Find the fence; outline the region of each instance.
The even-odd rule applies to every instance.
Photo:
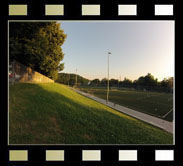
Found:
[[[29,67],[27,67],[24,65],[16,61],[12,61],[14,62],[10,62],[9,67],[9,82],[13,83],[16,82],[25,82],[42,83],[46,83],[53,82],[55,81],[35,71]]]
[[[129,90],[144,91],[158,92],[173,93],[173,88],[158,87],[146,86],[133,86],[131,85],[127,86],[129,85],[124,86],[120,85],[121,86],[110,86],[110,89]],[[101,89],[99,88],[107,89],[107,85],[102,85],[96,86],[92,85],[86,86],[88,85],[81,85],[78,87],[83,88],[97,88]]]

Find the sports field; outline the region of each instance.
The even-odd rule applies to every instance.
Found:
[[[123,89],[110,89],[109,96],[109,101],[110,101],[123,106],[128,107],[137,111],[143,112],[160,118],[168,121],[172,121],[173,119],[173,94],[169,93],[152,92],[144,91],[129,90]],[[83,92],[89,93],[95,96],[99,97],[103,99],[106,99],[106,92],[107,94],[106,88],[95,88],[81,87],[80,90],[85,91]]]

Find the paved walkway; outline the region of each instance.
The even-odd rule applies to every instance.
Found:
[[[167,131],[168,132],[173,133],[173,122],[169,122],[153,116],[140,112],[136,111],[126,107],[110,102],[106,103],[106,100],[102,99],[87,93],[85,93],[76,89],[72,89],[75,91],[80,94],[96,101],[112,108],[118,111],[126,114],[141,120],[151,124]]]

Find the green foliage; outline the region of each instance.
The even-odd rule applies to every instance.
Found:
[[[155,77],[149,73],[147,75],[143,77],[144,76],[139,77],[139,78],[136,83],[139,85],[146,86],[157,86],[158,84],[158,83],[157,79],[153,78]]]
[[[72,85],[72,86],[76,84],[76,74],[63,73],[59,73],[56,82],[61,83],[67,85]],[[89,82],[89,80],[79,75],[77,75],[77,85],[87,85]]]
[[[157,91],[160,92],[168,92],[172,93],[173,91],[173,77],[167,78],[166,78],[162,81],[158,82],[158,79],[154,77],[151,73],[147,73],[147,75],[143,76],[141,76],[136,80],[133,81],[125,77],[123,81],[119,81],[118,79],[113,79],[113,78],[109,80],[109,83],[110,87],[122,87],[131,88],[139,90]],[[103,78],[100,82],[100,80],[96,78],[97,79],[92,80],[90,84],[88,85],[93,86],[97,86],[102,87],[107,86],[107,83],[108,79],[107,78]]]
[[[107,78],[103,78],[101,81],[101,85],[104,86],[108,85],[107,84]]]
[[[66,35],[62,29],[60,29],[60,24],[55,22],[26,22],[22,23],[18,22],[10,22],[9,27],[9,38],[10,60],[14,59],[35,70],[55,80],[59,71],[63,70],[64,66],[64,64],[59,62],[63,60],[64,55],[61,47],[66,39]]]
[[[164,87],[173,89],[173,77],[169,77],[167,80],[165,77],[163,81],[161,81],[161,86]]]
[[[100,80],[99,79],[95,79],[91,81],[90,85],[92,85],[96,86],[100,85]]]
[[[123,86],[125,86],[128,85],[126,86],[132,85],[132,80],[129,79],[125,77],[123,82],[122,83]]]
[[[118,86],[118,82],[119,83],[117,79],[110,79],[109,84],[111,86]]]

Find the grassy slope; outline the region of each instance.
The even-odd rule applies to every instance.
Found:
[[[19,83],[10,87],[9,102],[10,100],[9,119],[9,143],[12,144],[171,144],[173,141],[173,135],[160,129],[125,115],[94,101],[80,95],[74,92],[67,87],[63,85],[55,83],[43,84],[37,84]]]
[[[127,90],[112,90],[110,91],[109,100],[113,102],[124,106],[129,107],[135,110],[159,117],[166,120],[171,121],[173,120],[173,112],[172,112],[167,116],[165,118],[161,117],[166,114],[168,112],[173,108],[173,94],[154,92],[132,91],[128,90]],[[96,96],[101,98],[106,99],[106,89],[94,89],[86,88],[82,88],[80,89],[88,93],[91,93]]]

